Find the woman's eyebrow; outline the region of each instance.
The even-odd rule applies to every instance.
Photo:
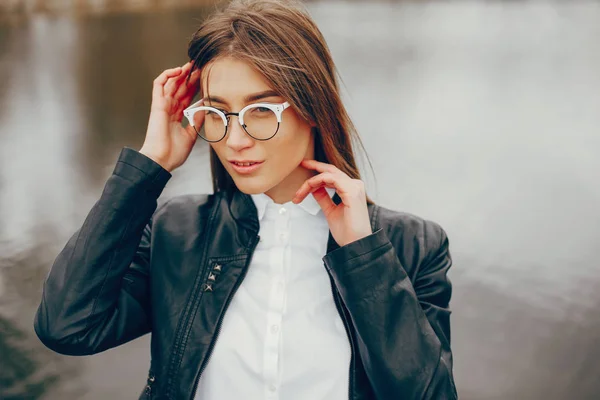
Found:
[[[254,101],[259,100],[263,98],[270,97],[278,97],[279,95],[278,93],[273,90],[265,90],[267,91],[260,92],[246,96],[244,100],[248,103]]]
[[[279,93],[278,93],[273,90],[268,90],[259,92],[245,96],[244,101],[247,103],[259,100],[264,98],[271,97],[280,97]],[[228,105],[228,102],[224,99],[220,97],[216,96],[211,96],[204,99],[210,103],[214,102]]]

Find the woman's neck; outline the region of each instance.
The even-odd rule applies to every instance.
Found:
[[[265,192],[265,194],[271,198],[276,204],[283,204],[291,201],[294,197],[297,191],[306,180],[315,175],[315,172],[307,169],[301,166],[299,166],[282,181],[277,185]]]

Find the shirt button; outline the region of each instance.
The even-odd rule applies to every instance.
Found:
[[[272,325],[271,327],[271,331],[272,333],[276,333],[277,332],[279,328],[278,325]]]
[[[269,387],[269,389],[271,392],[275,392],[276,390],[276,386],[273,384],[272,383]]]
[[[281,233],[280,232],[279,237],[281,241],[281,242],[285,242],[287,238],[287,234],[285,233]]]
[[[285,214],[287,210],[283,207],[282,206],[279,210],[279,214],[283,215],[284,214]]]

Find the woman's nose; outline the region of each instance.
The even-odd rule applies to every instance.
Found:
[[[254,140],[245,132],[244,128],[240,125],[239,120],[237,116],[230,116],[228,123],[228,134],[226,140],[227,146],[235,150],[239,150],[244,148],[249,147],[254,143]]]

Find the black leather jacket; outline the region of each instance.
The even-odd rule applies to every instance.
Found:
[[[71,238],[56,259],[44,284],[43,296],[34,321],[35,331],[42,342],[53,351],[69,355],[89,355],[109,349],[151,332],[151,362],[147,384],[140,397],[151,399],[192,399],[200,376],[209,359],[224,313],[245,275],[258,240],[259,220],[251,197],[241,192],[177,196],[165,202],[158,199],[171,174],[150,159],[130,148],[124,148],[99,200],[95,203],[82,226]],[[332,294],[347,331],[352,350],[349,379],[350,399],[456,399],[450,345],[450,311],[451,285],[447,277],[451,262],[446,234],[438,224],[409,214],[396,212],[376,205],[368,205],[373,234],[342,247],[337,246],[330,233],[324,265],[331,279]],[[209,270],[217,274],[216,281],[208,281]]]

